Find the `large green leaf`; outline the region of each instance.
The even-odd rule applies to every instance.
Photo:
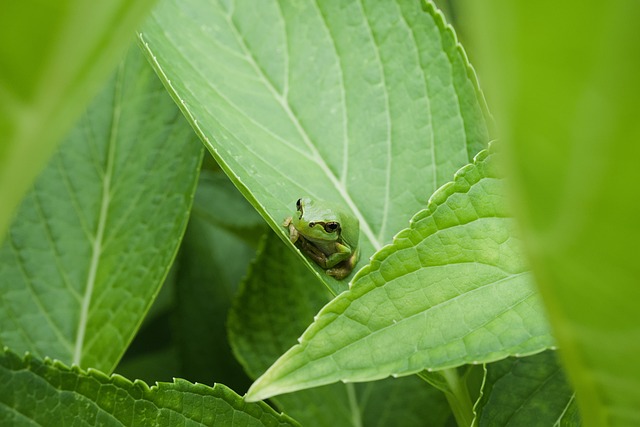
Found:
[[[474,156],[488,141],[484,102],[478,90],[475,77],[453,32],[433,6],[420,0],[345,0],[328,2],[300,1],[252,1],[162,0],[140,33],[140,41],[162,79],[204,142],[224,170],[283,240],[288,240],[280,223],[295,209],[295,201],[303,195],[338,202],[360,219],[362,255],[359,266],[365,265],[371,255],[389,241],[425,203],[431,194]],[[347,284],[336,282],[306,261],[336,294],[345,289]]]
[[[460,170],[453,181],[434,194],[427,208],[414,217],[410,228],[398,234],[394,241],[376,254],[369,265],[357,274],[349,291],[342,293],[324,308],[300,339],[300,344],[293,347],[253,384],[247,396],[250,400],[259,400],[274,395],[338,381],[361,381],[412,374],[425,369],[442,369],[466,364],[494,361],[508,356],[538,352],[553,345],[541,305],[521,250],[521,243],[506,200],[506,191],[497,144],[478,154],[475,163]]]
[[[138,50],[134,48],[121,64],[117,72],[62,145],[25,199],[0,251],[0,341],[16,351],[57,358],[65,363],[111,371],[131,340],[170,266],[185,228],[197,177],[202,150],[189,127]]]
[[[523,236],[540,291],[549,313],[568,374],[574,385],[585,424],[593,426],[617,426],[640,425],[640,316],[637,311],[640,298],[640,263],[638,259],[640,200],[637,196],[640,179],[640,123],[637,118],[640,95],[640,25],[640,2],[616,0],[600,4],[571,1],[516,2],[495,0],[488,2],[468,2],[478,14],[477,40],[482,41],[488,71],[486,80],[491,81],[500,124],[510,145],[517,214],[524,232]]]
[[[0,17],[0,201],[0,244],[3,239],[17,205],[54,150],[57,144],[100,88],[132,39],[133,31],[153,4],[153,0],[109,0],[97,2],[87,2],[83,0],[34,1],[3,1]]]
[[[296,422],[285,415],[278,414],[265,403],[245,403],[240,396],[220,383],[210,387],[177,379],[172,383],[161,383],[151,387],[140,381],[131,382],[123,377],[115,375],[111,377],[92,369],[88,373],[76,368],[70,369],[58,362],[44,361],[28,356],[22,359],[5,349],[0,354],[0,424],[5,426],[34,425],[84,425],[145,427],[150,426],[297,426]]]
[[[318,285],[318,280],[274,234],[270,234],[261,247],[260,253],[238,295],[229,319],[230,338],[235,352],[253,378],[266,370],[296,339],[330,297],[326,289]],[[334,427],[361,425],[443,426],[450,414],[444,395],[415,377],[411,377],[360,384],[334,384],[277,397],[274,401],[279,407],[305,425]]]

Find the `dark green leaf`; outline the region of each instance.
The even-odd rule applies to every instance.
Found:
[[[202,150],[187,124],[140,53],[134,48],[121,63],[117,72],[61,146],[23,202],[0,253],[0,342],[19,352],[29,351],[42,357],[49,356],[71,364],[111,371],[131,341],[170,267],[185,228],[198,173]]]
[[[70,369],[59,362],[43,361],[28,355],[23,360],[6,349],[0,353],[0,424],[9,426],[30,425],[64,426],[68,425],[105,426],[243,426],[285,426],[298,424],[287,416],[278,414],[265,404],[245,403],[240,396],[221,384],[210,387],[177,379],[172,383],[160,383],[152,387],[140,381],[131,382],[123,377],[115,375],[110,377],[96,370],[86,372],[76,368]]]

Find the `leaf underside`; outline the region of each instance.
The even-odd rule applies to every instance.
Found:
[[[357,269],[365,265],[372,254],[390,240],[425,203],[434,190],[451,179],[452,174],[488,144],[486,109],[473,72],[454,34],[431,4],[418,1],[261,1],[211,2],[204,0],[162,1],[139,34],[140,42],[167,87],[211,153],[241,191],[285,242],[288,238],[281,222],[295,210],[295,201],[304,195],[341,204],[359,220],[361,256]],[[308,259],[304,260],[336,295],[347,286],[327,276]]]

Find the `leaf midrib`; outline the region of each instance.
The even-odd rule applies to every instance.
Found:
[[[234,36],[243,49],[245,56],[257,75],[263,82],[271,94],[283,109],[300,135],[303,141],[312,153],[311,160],[317,164],[329,179],[333,185],[340,194],[360,223],[361,230],[367,237],[377,252],[382,246],[374,234],[371,227],[362,214],[355,203],[335,175],[328,166],[311,140],[308,134],[291,109],[287,101],[275,88],[262,69],[257,63],[247,46],[244,39],[230,16],[227,16],[228,23],[233,32]],[[288,81],[286,85],[288,88]]]
[[[113,107],[113,114],[108,145],[107,162],[105,166],[105,171],[102,184],[102,195],[95,237],[92,243],[92,252],[85,287],[85,291],[82,300],[74,351],[73,360],[73,364],[80,366],[83,353],[90,307],[95,288],[98,267],[102,253],[104,236],[109,205],[110,205],[111,185],[115,160],[115,149],[121,110],[120,104],[122,89],[122,83],[124,72],[124,61],[121,61],[115,80],[115,85]]]

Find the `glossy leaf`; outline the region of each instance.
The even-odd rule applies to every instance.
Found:
[[[559,3],[550,1],[532,2],[494,1],[469,4],[477,14],[477,39],[487,65],[486,80],[492,83],[492,96],[496,101],[496,117],[510,146],[510,168],[514,173],[514,200],[526,247],[569,377],[573,383],[585,426],[617,426],[640,425],[640,317],[637,310],[640,297],[640,265],[638,258],[640,200],[637,196],[640,170],[637,164],[640,153],[640,124],[637,118],[637,107],[640,96],[640,27],[636,24],[640,13],[640,3],[622,0],[590,5],[574,0]]]
[[[2,243],[13,214],[21,199],[54,151],[56,146],[103,84],[132,40],[132,33],[152,6],[154,0],[111,0],[91,3],[81,0],[61,0],[57,1],[3,2],[0,18],[0,142],[0,243]]]
[[[198,173],[202,150],[187,124],[140,53],[134,49],[127,56],[112,79],[61,146],[22,204],[0,253],[0,341],[16,351],[29,351],[37,355],[55,357],[65,363],[111,371],[133,337],[168,271],[185,228]]]
[[[262,245],[260,253],[238,295],[229,319],[230,337],[234,350],[250,375],[254,378],[270,366],[296,339],[330,297],[317,279],[296,257],[275,235],[271,234]],[[443,426],[451,414],[443,394],[416,378],[402,378],[361,384],[333,384],[278,397],[273,400],[279,407],[305,425],[331,427],[361,425]]]
[[[162,79],[212,154],[231,179],[283,240],[288,241],[282,222],[295,208],[295,200],[304,195],[340,203],[360,220],[362,254],[358,269],[399,231],[435,190],[485,146],[488,140],[484,101],[478,89],[476,79],[452,30],[430,3],[387,0],[316,2],[309,0],[292,2],[262,1],[211,2],[204,0],[162,1],[140,33],[140,41]],[[305,258],[306,262],[336,295],[346,288],[346,282],[336,282]]]
[[[521,243],[506,201],[506,190],[497,145],[478,154],[474,163],[460,170],[453,181],[434,194],[427,208],[414,216],[410,228],[398,234],[393,243],[376,254],[370,265],[357,274],[349,291],[341,294],[324,308],[296,345],[278,360],[249,390],[248,399],[260,400],[270,396],[338,381],[361,381],[413,374],[426,369],[443,369],[467,364],[494,361],[510,355],[535,353],[553,345],[541,305],[521,250]]]
[[[278,414],[266,404],[245,403],[240,396],[221,384],[210,387],[177,379],[172,383],[160,383],[151,387],[140,381],[132,382],[121,376],[108,376],[96,370],[86,372],[76,368],[70,369],[59,362],[43,361],[28,355],[22,359],[5,349],[0,356],[0,425],[62,425],[139,426],[157,425],[162,426],[294,426],[298,424],[287,416]]]
[[[548,351],[537,355],[523,358],[511,358],[487,365],[487,375],[483,389],[483,395],[477,405],[479,416],[477,422],[479,427],[489,426],[494,427],[507,426],[511,427],[548,426],[580,426],[580,421],[574,394],[557,360],[554,352]]]

